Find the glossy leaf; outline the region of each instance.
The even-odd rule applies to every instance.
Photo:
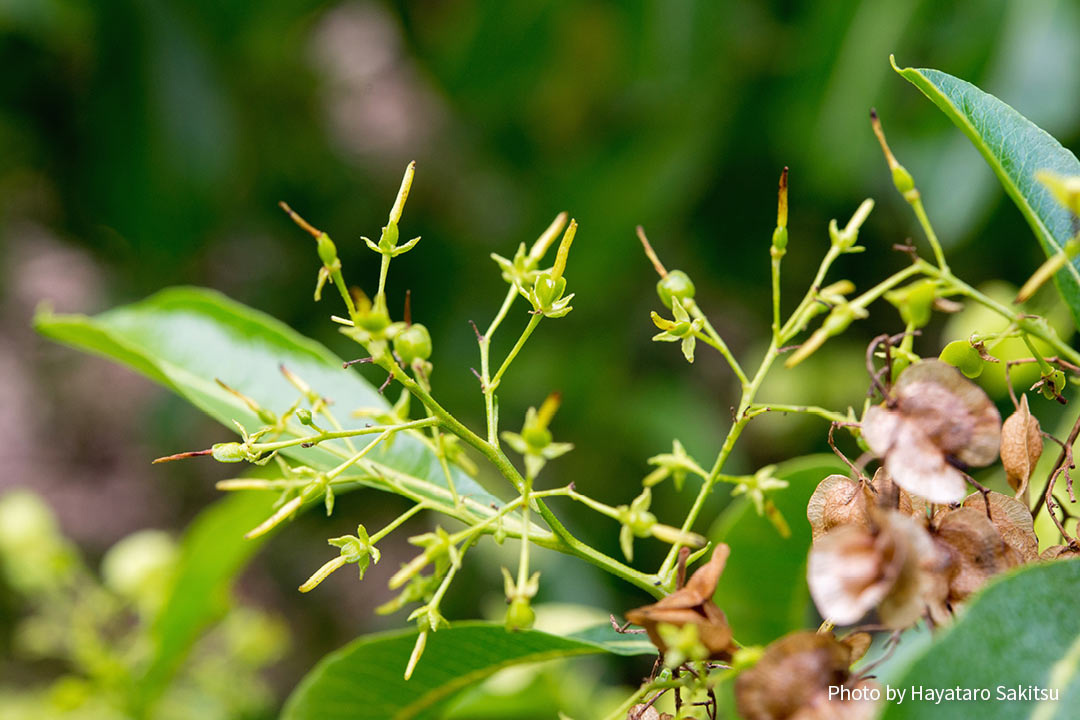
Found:
[[[260,493],[244,493],[226,497],[203,511],[188,528],[181,543],[177,572],[168,595],[151,629],[153,648],[151,661],[134,689],[137,704],[150,703],[161,691],[201,632],[227,610],[232,582],[269,535],[251,541],[243,539],[243,533],[266,517],[271,512],[272,496]]]
[[[503,668],[519,664],[591,654],[647,655],[656,653],[651,644],[634,635],[618,635],[608,625],[588,630],[574,636],[562,637],[537,631],[509,632],[501,625],[486,623],[462,623],[429,635],[422,659],[410,680],[404,680],[403,673],[417,636],[415,630],[362,637],[325,657],[299,684],[287,701],[281,717],[285,720],[397,720],[438,717],[449,700],[462,690]]]
[[[789,487],[778,491],[772,497],[791,529],[791,536],[784,539],[766,517],[759,516],[750,502],[744,498],[736,498],[720,515],[709,534],[711,541],[728,543],[732,550],[714,597],[716,603],[727,615],[737,641],[743,644],[766,644],[789,631],[805,627],[810,603],[806,580],[806,561],[811,542],[811,533],[806,514],[807,502],[819,482],[829,474],[847,471],[834,455],[814,455],[782,463],[774,475],[789,482]]]
[[[334,413],[345,428],[361,427],[369,421],[350,416],[356,408],[387,408],[389,403],[355,371],[342,369],[342,361],[321,345],[301,335],[279,321],[210,290],[194,288],[167,289],[139,302],[107,311],[97,316],[38,314],[34,325],[44,335],[82,350],[114,359],[165,385],[231,429],[234,418],[251,430],[262,424],[242,402],[216,384],[217,378],[257,401],[264,408],[281,413],[297,399],[298,393],[278,368],[283,364],[323,396],[332,400]],[[434,454],[416,438],[401,435],[368,456],[408,477],[399,478],[410,490],[442,504],[450,504],[445,478]],[[456,490],[474,507],[486,511],[498,499],[457,468],[452,468]],[[327,469],[341,461],[323,447],[303,448],[293,447],[283,453],[312,467]],[[382,478],[358,477],[357,482],[393,491],[393,487]],[[355,447],[363,448],[364,438],[354,439]]]
[[[969,83],[937,70],[920,68],[899,68],[894,65],[898,73],[922,91],[961,129],[982,155],[1028,222],[1047,256],[1055,255],[1076,232],[1074,219],[1070,212],[1060,205],[1034,175],[1038,170],[1049,170],[1062,175],[1080,175],[1080,162],[1071,151],[1007,104]],[[1074,319],[1080,327],[1080,257],[1054,276],[1058,289],[1072,311]]]
[[[1076,600],[1080,595],[1080,560],[1072,559],[1028,566],[1001,577],[979,593],[955,624],[940,635],[894,685],[907,690],[907,699],[901,704],[889,704],[883,717],[889,720],[924,717],[989,720],[1027,718],[1035,720],[1064,720],[1075,717],[1080,704],[1080,615],[1076,611]],[[991,699],[984,701],[935,703],[911,698],[910,687],[939,689],[956,688],[987,688]],[[1059,690],[1058,701],[1040,700],[1030,696],[1030,687]],[[1000,698],[999,692],[1015,692],[1018,687],[1029,691],[1028,699]]]

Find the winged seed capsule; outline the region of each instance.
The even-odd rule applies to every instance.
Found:
[[[872,452],[884,459],[884,467],[899,486],[934,503],[945,504],[963,501],[967,490],[965,476],[953,463],[978,467],[988,465],[997,459],[1001,434],[1001,418],[996,408],[982,389],[962,376],[956,368],[938,360],[923,360],[905,370],[891,390],[885,404],[870,407],[863,416],[862,434]]]

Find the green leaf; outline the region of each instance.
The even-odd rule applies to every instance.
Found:
[[[251,430],[261,426],[259,420],[242,402],[217,384],[217,378],[255,400],[263,407],[281,414],[295,401],[299,393],[280,373],[282,363],[320,394],[332,400],[336,416],[345,428],[362,427],[367,421],[350,416],[356,408],[388,408],[388,402],[356,372],[343,369],[340,360],[324,347],[276,320],[213,291],[195,288],[166,289],[144,300],[91,317],[80,315],[56,315],[44,310],[35,317],[35,327],[46,336],[82,350],[114,359],[171,389],[231,429],[234,418]],[[403,434],[368,456],[405,476],[394,476],[412,491],[444,506],[451,504],[445,478],[435,455],[419,439]],[[451,468],[456,489],[472,508],[489,514],[491,503],[500,501],[456,467]],[[342,459],[319,445],[313,448],[289,448],[284,454],[318,469],[329,469]],[[393,491],[395,487],[382,478],[356,477],[358,483]],[[367,440],[359,437],[353,441],[359,450]]]
[[[979,593],[954,625],[946,629],[895,685],[906,690],[908,698],[901,704],[889,704],[883,717],[889,720],[924,717],[991,720],[1025,718],[1036,720],[1064,720],[1075,717],[1080,704],[1080,613],[1076,613],[1076,598],[1080,596],[1080,560],[1072,559],[1027,566],[999,578]],[[990,692],[990,701],[932,703],[911,699],[911,687],[942,689],[955,688],[987,688]],[[1034,687],[1059,690],[1058,701],[1030,699],[1018,700],[1000,699],[999,692]]]
[[[188,528],[182,541],[177,571],[167,598],[151,628],[153,651],[147,670],[135,685],[136,704],[142,706],[153,701],[164,688],[202,631],[227,610],[232,582],[269,535],[250,541],[243,539],[243,533],[266,517],[271,511],[273,496],[261,493],[242,493],[226,497],[203,511]]]
[[[417,636],[415,631],[390,633],[362,637],[323,658],[295,689],[285,704],[281,720],[398,720],[439,717],[447,702],[458,693],[500,669],[514,665],[589,654],[612,653],[626,655],[655,654],[653,646],[633,636],[619,636],[608,626],[588,630],[575,636],[562,637],[537,631],[509,632],[500,624],[468,622],[430,634],[423,657],[410,680],[403,680],[403,674]]]
[[[807,502],[819,482],[829,474],[846,471],[834,455],[813,455],[789,461],[779,466],[774,477],[788,481],[789,486],[771,495],[791,529],[791,538],[783,538],[767,517],[758,516],[750,500],[741,497],[732,502],[719,517],[709,532],[710,541],[729,543],[732,551],[714,596],[715,603],[726,613],[737,640],[744,644],[765,644],[792,630],[803,628],[806,624],[810,600],[806,582],[806,561],[811,542],[811,533],[806,514]]]
[[[1026,219],[1047,256],[1055,255],[1075,233],[1074,218],[1033,175],[1037,170],[1049,170],[1064,175],[1080,175],[1080,162],[1071,151],[1007,104],[969,83],[937,70],[917,68],[899,69],[894,63],[894,69],[931,99],[965,134],[983,156]],[[1055,275],[1055,282],[1080,328],[1080,257]],[[1067,94],[1067,88],[1061,88],[1062,94]]]

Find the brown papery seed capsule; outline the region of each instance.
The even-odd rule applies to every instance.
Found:
[[[1014,490],[1017,498],[1026,495],[1028,481],[1043,451],[1043,443],[1039,421],[1030,412],[1027,398],[1024,394],[1016,411],[1006,419],[1002,427],[1000,456],[1010,485]]]

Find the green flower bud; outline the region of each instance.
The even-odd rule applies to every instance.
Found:
[[[295,411],[295,415],[300,423],[306,426],[311,426],[313,422],[312,412],[309,409],[301,408]]]
[[[536,615],[534,610],[531,606],[529,599],[522,596],[518,596],[513,599],[509,606],[506,617],[506,628],[510,631],[518,631],[530,629],[534,624]]]
[[[788,242],[788,231],[786,227],[776,227],[772,237],[772,247],[778,251],[784,251]]]
[[[686,273],[680,270],[673,270],[659,280],[657,284],[657,293],[662,303],[668,308],[672,308],[672,298],[677,298],[681,301],[693,299],[696,291],[694,284]]]
[[[888,292],[885,296],[888,301],[897,307],[904,322],[912,325],[916,328],[924,327],[930,320],[933,302],[936,296],[936,283],[931,280],[921,280],[904,287]]]
[[[551,444],[553,438],[551,433],[546,427],[532,426],[528,426],[522,429],[522,437],[530,448],[537,451],[541,450]]]
[[[379,248],[384,251],[389,252],[395,249],[399,236],[399,229],[396,222],[391,221],[383,229],[380,239]]]
[[[211,449],[211,455],[217,462],[230,463],[240,462],[246,459],[246,452],[243,444],[235,442],[227,442],[214,444]]]
[[[895,187],[901,194],[905,194],[913,190],[915,186],[913,178],[903,165],[896,164],[892,169],[892,177]]]
[[[826,318],[822,324],[821,329],[827,337],[832,337],[841,333],[845,330],[856,317],[856,312],[847,304],[835,307]]]
[[[640,511],[633,511],[630,513],[626,523],[636,537],[645,537],[651,534],[653,527],[657,521],[655,515],[645,509]]]
[[[415,360],[427,360],[432,352],[432,342],[429,332],[425,326],[415,322],[397,334],[393,339],[394,350],[403,363],[410,367]]]
[[[325,267],[333,269],[340,266],[335,245],[326,233],[321,233],[317,239],[317,251],[319,256]]]
[[[959,369],[964,375],[970,378],[978,377],[983,369],[983,361],[977,350],[967,341],[959,340],[948,343],[943,349],[939,356],[940,360]]]
[[[534,284],[534,292],[541,308],[547,308],[553,305],[556,301],[560,299],[566,287],[566,281],[564,277],[555,278],[549,273],[542,273],[538,275]]]
[[[1056,399],[1060,397],[1066,386],[1066,377],[1062,370],[1053,370],[1051,373],[1043,375],[1043,384],[1039,390],[1046,399]]]
[[[386,307],[386,300],[384,294],[377,295],[373,304],[365,311],[360,311],[358,319],[358,325],[362,328],[372,333],[378,333],[386,329],[390,324],[389,314]]]

